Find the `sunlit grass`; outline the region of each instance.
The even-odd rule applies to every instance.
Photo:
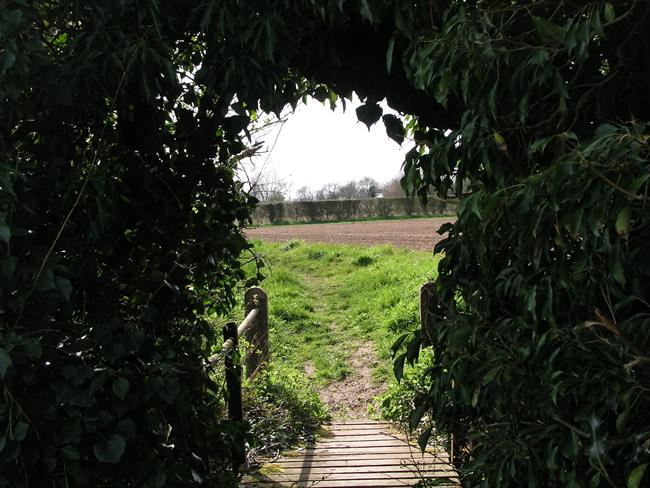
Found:
[[[351,344],[370,341],[376,346],[377,358],[372,377],[379,383],[386,383],[392,375],[390,347],[398,335],[418,327],[418,297],[420,285],[435,276],[438,259],[428,252],[411,251],[385,246],[366,247],[329,244],[308,244],[296,241],[282,244],[255,242],[256,250],[263,258],[266,265],[263,271],[266,277],[262,284],[269,296],[270,326],[270,347],[272,360],[309,373],[318,384],[323,385],[343,378],[350,373],[348,358],[354,351]]]

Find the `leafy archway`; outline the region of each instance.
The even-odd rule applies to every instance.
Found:
[[[436,355],[430,393],[416,402],[413,424],[427,411],[465,442],[457,460],[465,464],[467,486],[517,486],[524,477],[530,486],[640,486],[648,460],[648,255],[648,80],[648,2],[413,2],[384,0],[275,2],[203,1],[177,3],[76,1],[32,2],[6,0],[0,13],[0,117],[0,284],[0,375],[2,379],[0,485],[25,486],[48,484],[138,486],[189,485],[232,479],[226,460],[239,427],[214,417],[219,394],[200,367],[213,335],[201,316],[206,311],[226,311],[240,276],[238,257],[248,248],[241,231],[253,205],[233,176],[233,157],[245,148],[242,138],[256,111],[277,112],[304,96],[335,100],[356,91],[366,102],[357,115],[369,125],[381,119],[378,99],[413,118],[406,129],[396,117],[383,118],[390,135],[400,140],[405,133],[415,142],[404,164],[404,189],[425,199],[429,189],[464,196],[458,218],[443,243],[435,326],[428,334]],[[422,338],[416,333],[396,364],[415,359]]]

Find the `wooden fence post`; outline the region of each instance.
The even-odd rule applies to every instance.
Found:
[[[246,316],[252,310],[257,308],[258,312],[255,318],[253,325],[243,333],[243,336],[249,344],[244,360],[247,378],[251,378],[266,366],[269,359],[268,330],[268,298],[266,293],[261,287],[252,287],[245,292],[245,310]]]
[[[232,345],[226,350],[225,359],[225,376],[228,395],[228,412],[230,420],[243,422],[243,417],[241,367],[238,355],[238,339],[237,324],[233,322],[229,322],[223,327],[224,344]],[[238,475],[239,467],[246,462],[245,444],[238,446],[233,446],[232,451],[233,470]]]
[[[423,346],[427,346],[431,344],[432,325],[430,312],[431,308],[431,303],[435,298],[436,293],[435,284],[432,282],[426,282],[420,289],[420,319],[423,339],[422,344]]]
[[[224,326],[223,331],[224,339],[225,343],[232,342],[233,346],[226,351],[225,360],[225,365],[226,385],[228,393],[228,407],[229,419],[237,421],[243,421],[242,396],[241,385],[241,366],[236,356],[238,355],[238,342],[237,325],[233,322],[229,322]]]

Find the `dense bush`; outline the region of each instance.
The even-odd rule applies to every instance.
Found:
[[[204,54],[195,37],[201,32],[199,11],[169,8],[162,14],[154,4],[146,8],[134,2],[25,2],[16,0],[1,3],[0,19],[0,486],[20,487],[59,486],[183,486],[232,481],[229,450],[241,436],[241,426],[224,421],[215,405],[221,390],[209,380],[201,365],[216,341],[212,329],[201,317],[207,313],[223,312],[234,301],[233,290],[240,277],[238,255],[249,246],[240,231],[253,206],[235,179],[231,155],[243,148],[237,137],[249,116],[210,86],[195,84],[189,78]]]
[[[457,455],[467,486],[648,486],[643,474],[650,460],[650,303],[648,180],[650,169],[648,81],[650,6],[645,2],[453,2],[436,21],[436,34],[412,46],[407,65],[415,82],[430,88],[433,96],[458,115],[458,125],[445,132],[433,129],[422,133],[423,144],[407,158],[404,185],[423,194],[431,183],[444,192],[465,178],[469,185],[460,206],[458,220],[447,228],[450,236],[436,247],[445,255],[439,269],[438,300],[430,312],[435,321],[428,332],[435,351],[429,392],[417,399],[412,421],[427,411],[460,440]]]

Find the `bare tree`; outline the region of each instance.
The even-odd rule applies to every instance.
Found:
[[[380,184],[374,179],[369,177],[365,177],[357,182],[358,198],[373,198],[377,197],[380,191]]]
[[[301,186],[296,192],[296,196],[295,200],[298,201],[309,201],[314,199],[314,195],[312,191],[306,186]]]
[[[382,196],[387,198],[392,197],[404,197],[405,193],[402,187],[400,182],[401,178],[400,176],[396,176],[383,185],[381,189]]]
[[[331,200],[339,198],[339,185],[335,183],[328,183],[316,192],[316,200]]]
[[[290,184],[285,180],[279,177],[274,170],[267,170],[267,171],[255,173],[249,181],[250,187],[250,193],[262,203],[270,203],[281,202],[287,200],[290,194]]]
[[[343,185],[339,188],[337,198],[351,200],[349,199],[354,199],[359,198],[359,192],[356,181],[353,180]]]

